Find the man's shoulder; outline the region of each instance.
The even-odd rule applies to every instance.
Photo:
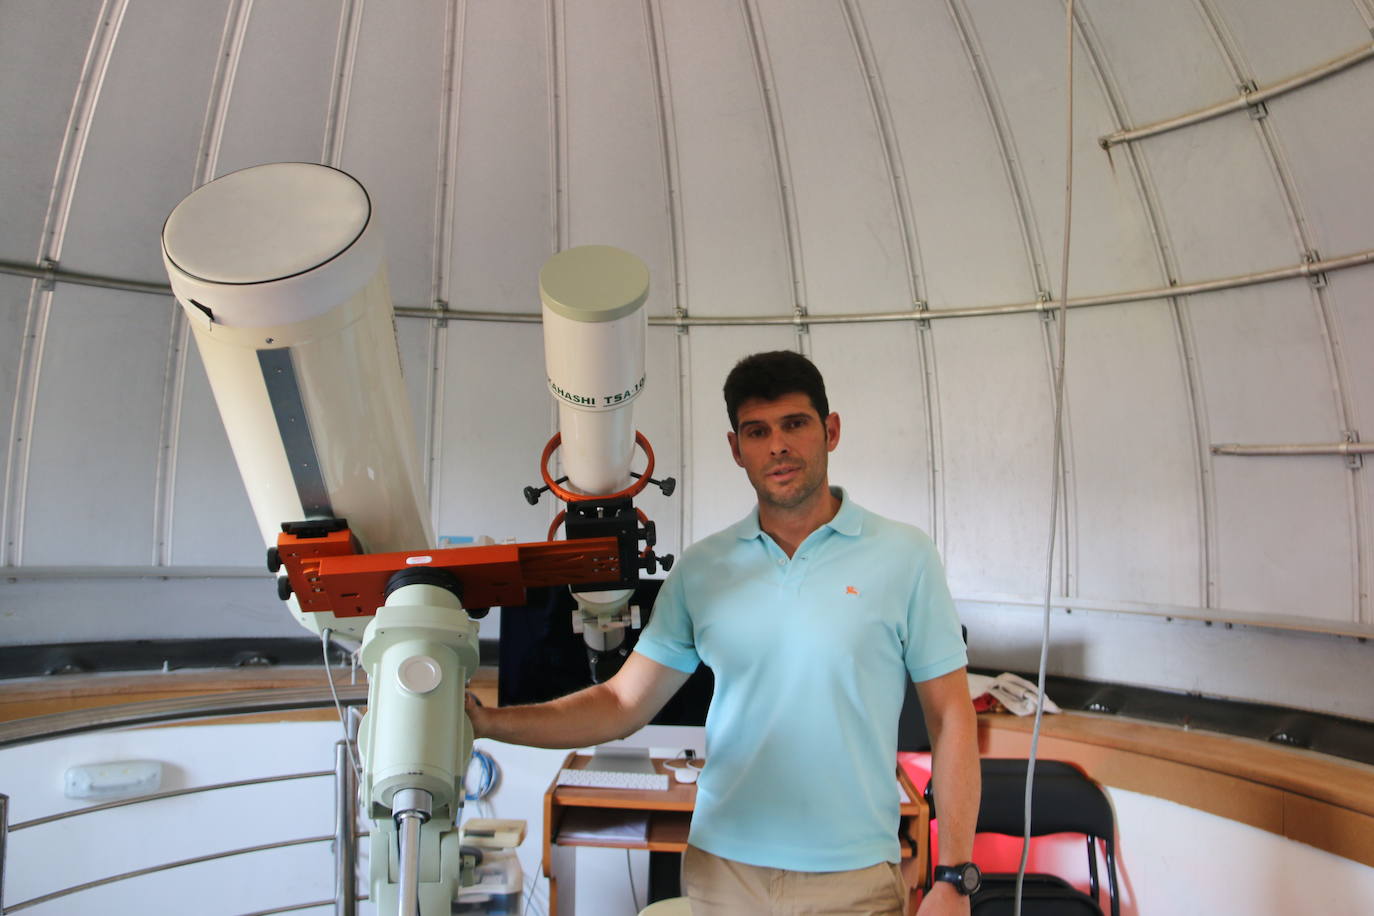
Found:
[[[860,508],[863,513],[863,536],[880,542],[898,549],[937,553],[933,539],[922,529],[912,524],[887,517],[872,511]]]
[[[693,566],[700,563],[712,563],[717,562],[738,549],[742,543],[739,529],[744,522],[738,522],[704,537],[684,548],[678,561],[679,565]]]

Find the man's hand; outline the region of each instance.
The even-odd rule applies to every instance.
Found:
[[[960,894],[954,886],[944,881],[934,882],[934,887],[924,895],[916,916],[967,916],[970,912],[970,901],[968,897]]]
[[[487,711],[480,701],[471,691],[465,693],[465,712],[472,725],[474,738],[487,737],[486,722]]]

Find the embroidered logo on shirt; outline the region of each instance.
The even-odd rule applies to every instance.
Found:
[[[854,586],[851,585],[846,587],[845,594],[848,595],[859,596],[860,594],[859,590]]]

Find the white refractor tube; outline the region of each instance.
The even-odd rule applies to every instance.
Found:
[[[580,246],[556,254],[545,263],[539,274],[548,388],[558,403],[562,466],[571,490],[591,496],[606,496],[622,491],[634,482],[631,472],[635,443],[632,403],[644,389],[647,316],[644,306],[649,290],[649,270],[636,256],[612,246]],[[597,650],[613,649],[623,641],[631,590],[573,593],[579,605],[579,622],[588,645]]]

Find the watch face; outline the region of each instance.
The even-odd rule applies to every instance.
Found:
[[[981,872],[976,864],[970,862],[954,866],[938,866],[935,871],[935,880],[946,881],[954,885],[958,889],[959,893],[966,896],[977,892],[981,886]]]

